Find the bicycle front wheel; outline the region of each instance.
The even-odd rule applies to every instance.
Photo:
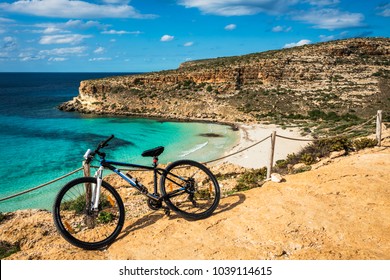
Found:
[[[202,164],[191,160],[179,160],[167,166],[161,178],[160,185],[160,189],[165,202],[169,208],[185,218],[194,220],[207,218],[212,214],[219,204],[220,196],[220,189],[216,178],[208,168]]]
[[[96,190],[97,182],[97,178],[87,177],[83,177],[74,180],[65,185],[58,194],[55,200],[53,208],[53,214],[54,222],[59,232],[67,241],[76,246],[85,249],[92,250],[101,248],[113,242],[120,232],[123,226],[125,218],[125,212],[123,203],[119,195],[115,189],[103,180],[100,192],[100,196],[97,210],[91,212],[91,207],[92,193]]]

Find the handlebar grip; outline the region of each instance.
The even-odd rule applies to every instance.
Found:
[[[107,143],[114,138],[114,135],[112,135],[104,141],[100,143],[99,147],[103,148],[103,147],[107,146]]]

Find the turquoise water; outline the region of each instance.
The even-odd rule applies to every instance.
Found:
[[[77,95],[79,82],[88,78],[103,77],[110,75],[109,73],[69,73],[65,74],[41,73],[0,73],[0,153],[2,160],[0,190],[0,198],[31,188],[63,175],[80,167],[86,150],[95,148],[98,143],[114,133],[115,137],[105,151],[110,159],[141,164],[150,164],[150,159],[140,157],[141,151],[161,145],[165,147],[165,151],[160,157],[160,162],[164,163],[186,158],[202,161],[216,158],[232,147],[238,138],[237,132],[232,131],[230,127],[216,124],[168,122],[156,120],[119,117],[105,117],[63,112],[56,109],[57,105]],[[51,185],[10,200],[0,202],[0,211],[13,211],[18,209],[35,208],[50,209],[54,198],[60,187],[72,178],[82,176],[81,172]],[[200,134],[217,133],[224,137],[205,137]]]

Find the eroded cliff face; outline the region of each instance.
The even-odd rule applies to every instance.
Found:
[[[332,111],[338,114],[354,114],[362,117],[374,114],[378,109],[390,108],[390,38],[372,39],[349,39],[274,51],[239,56],[193,61],[184,63],[176,70],[165,71],[129,76],[115,77],[81,82],[78,96],[72,100],[61,105],[59,109],[87,113],[114,114],[181,119],[234,122],[239,121],[255,121],[268,116],[285,116],[299,114],[304,115],[313,110]]]

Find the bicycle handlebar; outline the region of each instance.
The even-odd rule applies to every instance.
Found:
[[[99,150],[101,148],[103,148],[108,145],[108,142],[114,138],[114,135],[111,135],[111,136],[106,139],[106,140],[102,142],[98,145],[98,149],[97,150]]]
[[[101,156],[104,154],[105,157],[105,155],[104,153],[100,153],[99,150],[102,148],[106,147],[108,144],[108,142],[114,138],[114,135],[112,135],[105,140],[99,143],[96,149],[92,153],[89,149],[84,156],[84,159],[85,157],[87,163],[90,163],[93,159],[96,153],[97,154]]]

